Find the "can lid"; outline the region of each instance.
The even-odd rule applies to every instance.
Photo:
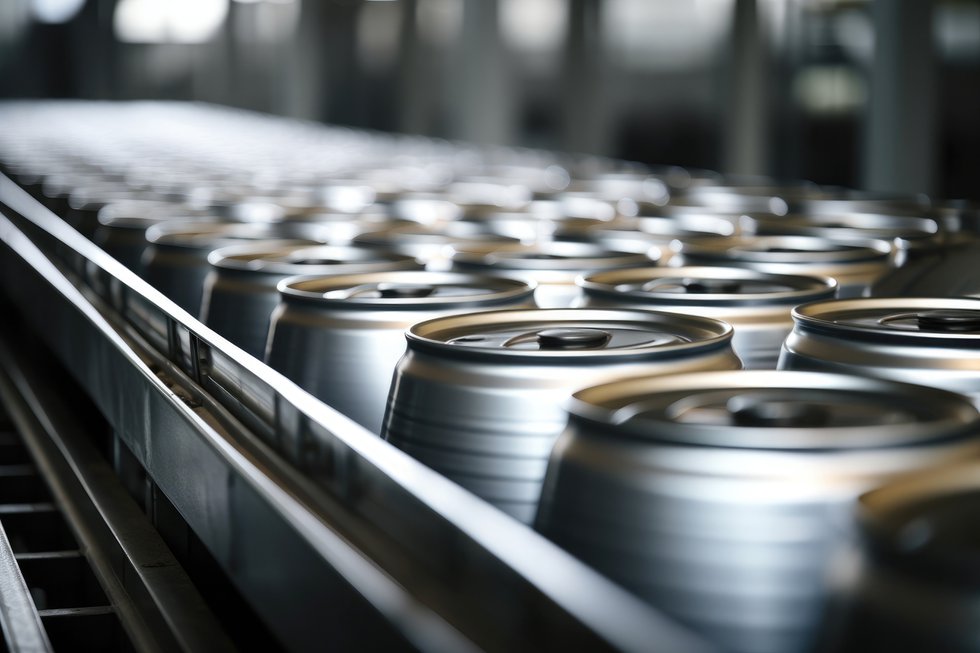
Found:
[[[864,298],[860,299],[822,301],[796,307],[793,311],[794,320],[802,327],[841,334],[887,336],[935,340],[968,340],[974,347],[980,340],[980,300],[965,298]]]
[[[686,445],[775,450],[843,450],[893,447],[980,434],[980,413],[967,399],[955,393],[887,380],[819,372],[749,371],[741,372],[708,372],[624,380],[582,390],[574,394],[570,410],[574,418],[602,424],[603,430],[628,437]]]
[[[323,243],[316,226],[304,223],[248,223],[217,221],[208,218],[202,219],[195,218],[190,220],[162,222],[149,227],[146,232],[146,239],[153,245],[198,250],[211,250],[228,245],[251,241],[288,240],[310,244]]]
[[[452,256],[453,265],[462,268],[470,268],[531,271],[535,270],[586,271],[608,268],[648,265],[652,262],[648,254],[610,250],[593,243],[569,241],[549,241],[531,245],[496,246],[482,247],[458,247]]]
[[[213,250],[208,257],[209,263],[216,268],[250,273],[271,274],[288,276],[300,274],[334,273],[339,274],[351,274],[421,268],[420,264],[412,257],[382,251],[346,246],[297,244],[284,246],[260,243],[251,245],[239,245]]]
[[[349,310],[363,309],[406,310],[492,305],[498,303],[514,303],[525,299],[531,305],[534,288],[533,284],[514,279],[476,275],[427,271],[394,271],[340,276],[334,275],[315,277],[306,276],[283,279],[278,288],[286,301],[293,300]]]
[[[578,282],[587,295],[625,301],[648,303],[652,305],[758,305],[781,304],[796,305],[803,302],[833,298],[837,285],[835,280],[825,277],[775,274],[739,268],[703,267],[686,267],[672,268],[647,267],[602,271],[585,277]]]
[[[467,314],[433,319],[414,325],[408,333],[409,346],[413,348],[432,348],[451,355],[486,357],[511,357],[597,359],[603,360],[626,357],[665,357],[708,348],[729,346],[733,328],[724,322],[704,317],[649,311],[617,309],[534,309],[500,311]]]
[[[838,240],[813,236],[744,236],[735,238],[700,239],[682,243],[681,253],[687,261],[695,262],[736,264],[769,263],[809,264],[848,263],[872,260],[886,260],[893,250],[888,242],[873,239],[861,240]]]
[[[893,215],[870,213],[832,213],[830,214],[793,214],[782,216],[773,216],[769,214],[750,214],[746,216],[754,221],[759,234],[775,234],[826,235],[832,237],[834,233],[862,234],[866,237],[889,239],[897,238],[916,239],[932,239],[940,233],[939,223],[932,218],[902,215]]]

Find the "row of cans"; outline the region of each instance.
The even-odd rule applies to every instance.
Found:
[[[540,532],[654,605],[732,651],[805,651],[820,646],[880,651],[909,641],[970,650],[969,624],[918,607],[928,594],[966,615],[969,573],[956,566],[964,532],[954,522],[968,517],[980,432],[980,299],[873,297],[877,283],[916,258],[974,241],[980,223],[975,205],[913,196],[882,196],[809,184],[730,178],[710,172],[513,149],[480,149],[429,140],[355,132],[211,108],[160,104],[31,103],[0,107],[0,164],[3,170],[73,226],[218,333],[409,454]],[[855,541],[862,545],[862,573],[851,572],[841,557]]]

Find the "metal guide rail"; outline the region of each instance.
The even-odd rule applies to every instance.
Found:
[[[645,651],[706,650],[702,642],[527,528],[469,494],[317,400],[201,324],[49,212],[6,177],[0,176],[0,198],[6,218],[0,216],[0,286],[78,381],[155,484],[164,493],[275,637],[289,650],[334,649],[504,650],[611,649]]]

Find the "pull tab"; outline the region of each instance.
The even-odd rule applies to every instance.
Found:
[[[829,422],[830,415],[824,407],[803,401],[767,399],[763,397],[749,396],[735,396],[727,401],[726,410],[731,414],[734,425],[745,427],[760,427],[777,428],[781,427],[800,428],[810,428],[826,426]]]
[[[322,258],[298,258],[290,261],[290,263],[300,265],[334,265],[341,262],[334,259]]]
[[[917,312],[915,318],[918,327],[923,330],[951,333],[970,333],[980,331],[980,311],[976,310],[952,309]]]
[[[741,284],[737,281],[714,279],[682,279],[681,285],[686,293],[693,294],[734,294],[739,292],[741,288]]]
[[[536,339],[541,349],[548,350],[569,350],[595,348],[605,345],[611,338],[611,334],[600,329],[586,328],[554,328],[541,330],[536,333]]]
[[[423,298],[431,296],[436,292],[436,287],[429,285],[379,284],[376,289],[381,298],[390,299],[400,299]]]

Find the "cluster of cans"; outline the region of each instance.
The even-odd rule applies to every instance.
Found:
[[[980,223],[971,205],[759,179],[733,179],[712,172],[358,132],[206,107],[175,104],[15,103],[0,107],[0,161],[4,172],[65,220],[194,316],[335,408],[454,481],[539,531],[645,599],[730,650],[764,652],[806,651],[821,647],[890,651],[913,642],[924,650],[977,650],[970,591],[976,587],[973,518],[980,504],[980,468],[965,464],[980,452],[980,301],[967,297],[872,297],[877,283],[917,257],[976,241]],[[860,574],[842,561],[853,542],[863,543]]]

